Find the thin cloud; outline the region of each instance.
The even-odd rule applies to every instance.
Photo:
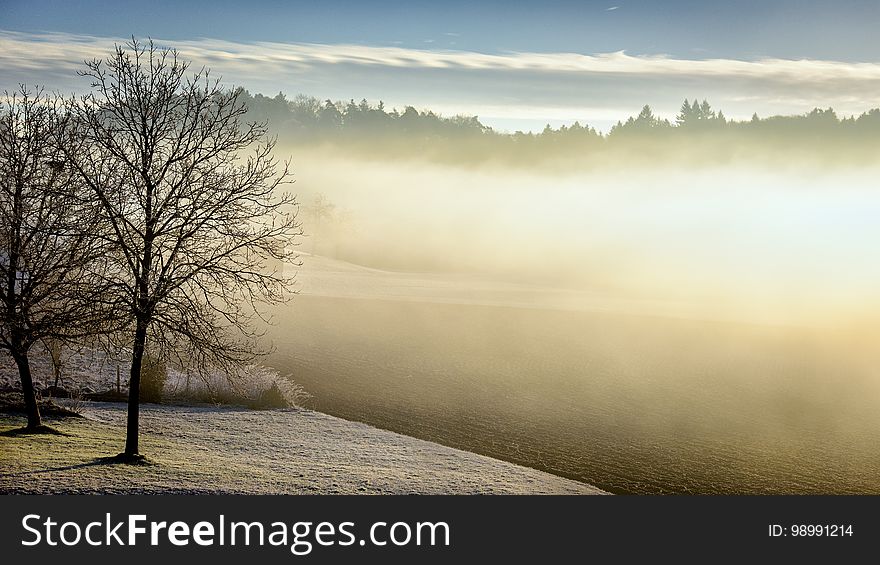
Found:
[[[619,9],[619,6],[612,6],[608,8],[607,7],[605,11],[614,11]]]
[[[156,40],[157,44],[174,45],[178,50],[194,60],[224,61],[233,64],[289,64],[311,66],[325,64],[349,64],[412,68],[432,68],[618,74],[710,76],[720,76],[831,83],[841,80],[880,80],[880,63],[853,63],[818,60],[763,59],[752,61],[725,59],[675,59],[662,55],[630,55],[623,51],[592,55],[569,53],[540,53],[518,52],[498,54],[443,50],[422,50],[405,48],[340,44],[273,43],[269,42],[240,43],[211,39],[168,41]],[[63,65],[92,57],[102,57],[117,43],[125,43],[124,39],[55,34],[32,35],[15,32],[0,32],[0,60],[5,68],[27,68]]]
[[[622,51],[595,55],[568,53],[523,53],[490,54],[460,51],[427,50],[357,45],[292,44],[264,42],[240,43],[209,39],[173,41],[178,50],[195,59],[221,60],[233,63],[295,64],[299,65],[344,64],[374,65],[395,67],[454,68],[481,70],[520,70],[524,71],[706,76],[730,76],[830,82],[851,79],[880,80],[880,65],[873,63],[851,63],[816,60],[763,59],[755,61],[723,59],[690,60],[669,58],[663,55],[633,56]],[[105,55],[116,44],[126,40],[61,34],[31,35],[13,32],[0,32],[0,60],[6,68],[51,66]],[[158,45],[169,42],[157,40]]]

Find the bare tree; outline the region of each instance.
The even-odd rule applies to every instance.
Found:
[[[65,364],[64,345],[61,341],[48,336],[42,340],[51,362],[53,371],[53,388],[57,390],[64,385],[61,376]]]
[[[259,323],[266,320],[263,306],[287,300],[290,280],[278,266],[293,259],[291,243],[300,233],[294,196],[280,191],[289,182],[288,163],[278,172],[265,124],[245,122],[241,90],[226,90],[204,68],[191,73],[188,63],[180,60],[176,51],[131,41],[104,60],[90,60],[81,74],[91,80],[92,92],[72,107],[81,147],[71,149],[69,160],[92,190],[112,233],[112,243],[118,252],[119,270],[114,289],[123,299],[134,321],[126,442],[122,460],[138,459],[138,412],[140,377],[145,350],[172,356],[181,368],[227,368],[250,361],[258,353]]]
[[[312,205],[308,207],[309,216],[313,221],[311,228],[312,233],[310,235],[312,240],[311,251],[313,255],[316,253],[318,238],[322,231],[322,227],[329,221],[333,219],[336,208],[335,204],[331,203],[325,195],[319,193],[314,196]]]
[[[106,258],[100,239],[98,219],[70,168],[66,166],[57,143],[61,122],[53,104],[39,91],[33,92],[22,86],[19,92],[5,95],[5,103],[0,102],[0,277],[2,281],[2,310],[0,314],[0,348],[7,350],[17,365],[25,401],[29,430],[41,429],[41,423],[28,356],[31,347],[39,340],[51,340],[60,343],[94,333],[104,318],[105,304],[100,286],[95,284],[95,278]]]

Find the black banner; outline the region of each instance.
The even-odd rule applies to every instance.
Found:
[[[174,563],[190,561],[237,562],[254,557],[262,563],[310,562],[450,563],[456,560],[554,563],[597,559],[627,562],[637,559],[671,558],[681,561],[713,562],[732,558],[749,560],[810,558],[836,561],[873,554],[880,543],[880,501],[875,497],[616,497],[282,496],[4,496],[0,533],[5,563],[45,563],[67,561],[96,563]]]

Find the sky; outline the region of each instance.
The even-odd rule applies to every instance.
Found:
[[[114,44],[134,35],[178,48],[186,59],[209,66],[229,84],[264,93],[309,94],[320,98],[384,100],[389,107],[412,105],[449,114],[478,115],[486,123],[503,130],[534,130],[577,120],[605,129],[649,103],[659,114],[672,118],[684,97],[706,99],[733,118],[805,112],[815,107],[833,107],[843,114],[855,114],[880,105],[880,42],[874,38],[880,22],[880,1],[657,1],[503,2],[333,1],[169,1],[133,2],[97,0],[80,1],[0,0],[0,89],[10,89],[20,82],[66,91],[82,91],[88,86],[75,72],[84,58],[103,57]]]

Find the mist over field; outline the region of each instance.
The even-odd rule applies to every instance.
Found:
[[[876,193],[875,168],[812,168],[776,171],[742,166],[696,169],[682,167],[610,169],[564,174],[489,166],[473,169],[408,160],[392,161],[361,160],[327,152],[315,153],[300,150],[295,155],[296,183],[307,233],[299,249],[368,266],[400,271],[434,271],[454,273],[482,273],[505,280],[589,292],[654,303],[666,313],[695,318],[730,318],[745,322],[845,327],[875,319],[880,302],[876,289],[880,276],[880,254],[873,243],[879,235],[880,198]],[[325,217],[315,219],[315,195],[330,205]]]
[[[575,478],[620,493],[875,492],[880,481],[880,459],[873,447],[880,437],[877,322],[880,317],[877,215],[880,209],[873,167],[795,167],[784,169],[737,164],[720,167],[656,166],[610,167],[563,173],[490,164],[475,167],[413,159],[362,159],[329,146],[318,150],[291,147],[307,236],[301,244],[300,294],[278,314],[270,335],[277,349],[269,361],[304,385],[320,410]]]

